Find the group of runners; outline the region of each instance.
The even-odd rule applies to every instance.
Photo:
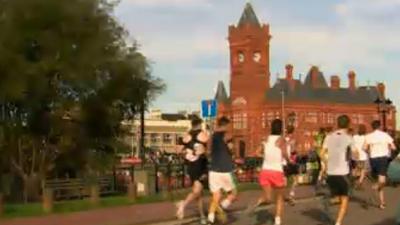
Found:
[[[337,118],[337,129],[324,135],[321,148],[318,155],[318,160],[321,169],[318,178],[318,183],[326,183],[330,190],[330,204],[339,204],[338,216],[331,224],[342,225],[348,207],[350,191],[354,188],[365,188],[364,184],[369,170],[371,176],[376,178],[369,188],[377,195],[377,207],[383,210],[386,206],[385,202],[384,189],[386,185],[386,177],[391,151],[396,148],[392,137],[382,130],[380,121],[375,121],[371,124],[373,132],[367,134],[365,126],[361,125],[358,129],[357,134],[353,136],[349,130],[350,126],[350,120],[348,116],[344,115]],[[214,224],[217,220],[223,224],[227,222],[227,217],[225,212],[237,198],[237,188],[234,175],[235,165],[233,158],[233,137],[230,131],[230,120],[226,117],[221,117],[216,122],[216,127],[212,133],[203,127],[203,121],[199,118],[192,119],[192,128],[183,139],[183,147],[179,150],[186,160],[188,174],[193,184],[191,193],[184,200],[177,203],[177,211],[176,216],[180,219],[184,219],[186,207],[196,200],[200,212],[201,224]],[[297,160],[296,141],[293,135],[294,127],[285,128],[281,120],[277,119],[271,122],[270,131],[257,150],[257,154],[264,159],[258,178],[259,183],[263,191],[261,196],[254,203],[249,205],[246,213],[252,213],[261,205],[267,203],[276,203],[274,221],[275,225],[282,225],[285,198],[293,205],[295,201],[295,189],[299,169]],[[203,190],[208,187],[212,195],[207,216],[203,204]],[[290,195],[285,196],[287,187]]]

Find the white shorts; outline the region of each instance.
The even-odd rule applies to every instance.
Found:
[[[230,192],[236,190],[236,184],[232,173],[225,173],[215,172],[211,171],[210,173],[209,171],[209,186],[210,190],[212,193],[217,192],[222,190],[226,192]]]

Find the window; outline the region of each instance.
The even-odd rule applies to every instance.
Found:
[[[163,143],[166,144],[172,144],[172,135],[170,134],[163,134]]]
[[[364,124],[365,122],[364,115],[360,114],[357,115],[358,123],[360,124]]]
[[[236,113],[235,115],[234,113],[233,120],[233,125],[234,129],[247,129],[247,114],[245,113]]]
[[[334,124],[335,122],[335,118],[334,114],[330,113],[328,113],[327,116],[327,123],[330,124]]]
[[[318,121],[318,114],[315,112],[308,112],[307,114],[306,112],[305,121],[305,122],[312,123],[317,123]]]
[[[157,143],[158,141],[159,135],[155,133],[153,133],[150,135],[150,139],[151,143]]]
[[[262,127],[264,130],[267,126],[267,121],[268,123],[267,119],[266,114],[264,111],[262,114]]]

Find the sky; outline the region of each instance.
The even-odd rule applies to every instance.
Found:
[[[269,23],[272,36],[271,44],[271,67],[272,81],[284,74],[284,66],[288,63],[293,64],[296,76],[307,73],[311,65],[317,65],[327,78],[332,75],[340,75],[342,86],[347,86],[347,74],[351,69],[356,72],[358,85],[373,85],[380,81],[386,83],[388,96],[399,106],[400,96],[398,89],[400,85],[400,17],[400,0],[304,0],[300,1],[286,0],[250,0],[261,23]],[[213,98],[218,80],[222,80],[229,87],[229,52],[227,38],[229,25],[238,23],[247,0],[122,0],[114,14],[130,33],[130,41],[138,41],[141,50],[151,62],[153,75],[162,78],[167,86],[167,91],[153,103],[152,108],[161,109],[165,112],[175,112],[179,110],[198,110],[202,99]]]

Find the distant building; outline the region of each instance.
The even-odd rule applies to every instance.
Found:
[[[385,99],[385,86],[382,82],[374,86],[357,86],[356,75],[354,71],[348,72],[348,87],[342,87],[340,79],[338,75],[331,76],[329,85],[321,71],[315,66],[311,67],[303,82],[301,78],[296,79],[293,73],[294,67],[290,64],[286,65],[286,77],[278,79],[275,84],[270,84],[270,42],[271,38],[269,25],[260,23],[250,3],[247,3],[238,25],[229,26],[230,65],[230,95],[229,97],[223,83],[219,83],[215,98],[219,104],[219,116],[225,115],[232,119],[232,130],[234,135],[236,155],[242,157],[251,155],[268,133],[270,122],[276,118],[284,119],[286,125],[290,124],[296,128],[295,134],[299,144],[298,149],[306,151],[312,147],[315,134],[322,128],[335,128],[338,115],[346,114],[351,118],[353,127],[356,128],[358,124],[369,124],[374,120],[382,119],[378,113],[377,106],[374,102],[377,98]],[[396,130],[396,110],[394,106],[390,106],[387,110],[386,124],[389,130]]]
[[[163,113],[159,110],[153,110],[145,117],[145,134],[144,138],[145,142],[145,147],[154,151],[163,151],[168,153],[172,153],[176,151],[176,146],[180,137],[182,137],[191,127],[191,119],[195,116],[199,116],[199,113],[195,112],[189,114],[184,111],[174,114]],[[129,127],[130,133],[129,131],[124,140],[127,145],[131,146],[133,152],[137,155],[139,147],[140,139],[140,121],[136,120],[134,121],[127,121],[123,122],[123,126]]]

